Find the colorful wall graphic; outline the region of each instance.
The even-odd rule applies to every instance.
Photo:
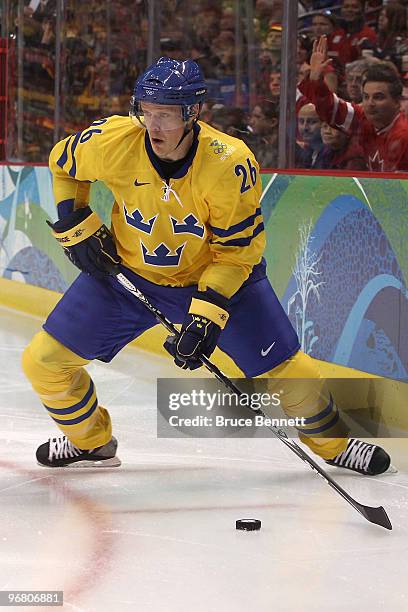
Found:
[[[399,179],[365,178],[264,174],[262,205],[267,229],[268,243],[266,254],[270,279],[301,340],[303,349],[312,356],[387,377],[408,381],[408,348],[405,340],[408,335],[408,295],[407,291],[408,255],[406,246],[408,242],[408,183]],[[78,274],[49,233],[45,220],[56,218],[49,170],[45,167],[25,166],[0,166],[0,273],[3,277],[62,292]],[[113,198],[101,182],[92,185],[91,204],[107,223]]]

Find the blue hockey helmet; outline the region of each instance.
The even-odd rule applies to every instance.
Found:
[[[201,69],[195,61],[190,59],[183,61],[174,60],[168,57],[161,57],[158,61],[151,65],[136,81],[130,107],[130,116],[140,119],[142,114],[140,104],[143,101],[156,104],[171,105],[181,105],[183,121],[187,121],[195,114],[194,105],[203,103],[207,92],[206,84]]]

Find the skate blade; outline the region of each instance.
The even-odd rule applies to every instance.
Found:
[[[48,466],[37,462],[39,466],[46,468],[57,469],[74,469],[99,468],[118,467],[121,465],[121,461],[116,455],[115,457],[103,460],[94,461],[90,460],[79,461],[75,463],[68,464],[64,466]]]
[[[355,475],[360,476],[367,477],[371,479],[375,478],[376,479],[389,476],[398,473],[398,469],[394,466],[390,464],[389,468],[384,472],[380,474],[374,475],[363,474],[355,471],[349,468],[342,466],[335,466],[340,473],[346,474],[350,475],[352,473]]]

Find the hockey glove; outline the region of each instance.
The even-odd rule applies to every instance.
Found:
[[[53,235],[63,248],[65,253],[74,265],[83,271],[98,278],[102,278],[110,274],[114,275],[120,273],[119,266],[121,259],[117,253],[113,237],[110,231],[96,214],[88,207],[79,208],[53,224],[47,220],[47,224],[53,229]]]
[[[183,322],[179,338],[170,335],[164,343],[165,348],[174,358],[175,364],[183,369],[195,370],[201,366],[200,356],[210,357],[217,344],[221,331],[226,325],[229,315],[227,310],[228,302],[227,298],[208,288],[205,292],[196,291],[192,298],[189,310]]]

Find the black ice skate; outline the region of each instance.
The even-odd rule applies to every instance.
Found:
[[[116,467],[121,465],[120,459],[116,456],[116,452],[118,444],[114,437],[105,445],[89,450],[82,450],[73,445],[67,437],[63,435],[55,438],[51,438],[45,443],[39,446],[36,453],[37,461],[39,465],[46,467]]]
[[[370,444],[360,440],[351,438],[348,442],[346,450],[330,460],[325,460],[328,464],[349,469],[363,474],[372,476],[381,474],[387,471],[390,465],[390,457],[387,452],[380,447],[374,444]]]

